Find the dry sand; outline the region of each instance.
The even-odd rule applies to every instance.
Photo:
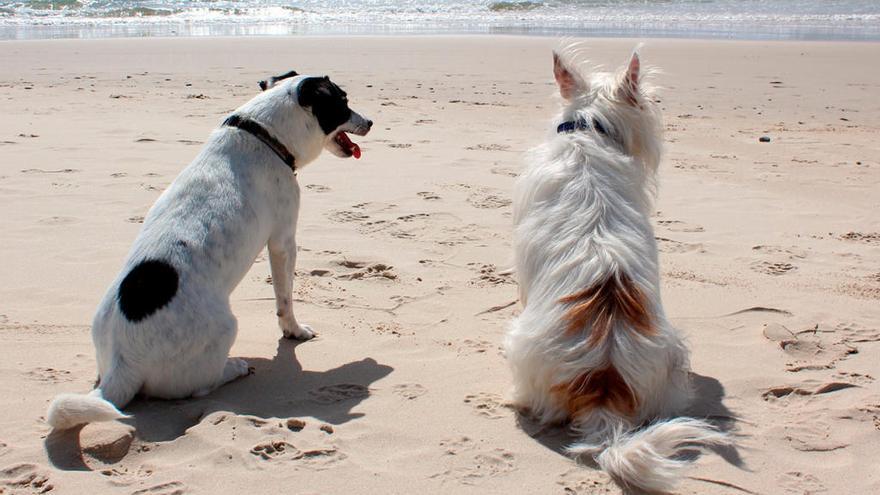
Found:
[[[0,42],[0,233],[0,493],[202,494],[235,493],[619,493],[604,473],[576,465],[560,453],[565,434],[518,421],[502,403],[511,383],[499,346],[507,322],[517,310],[514,281],[500,271],[510,260],[510,191],[525,150],[543,139],[557,108],[549,63],[552,39],[505,37],[156,39]],[[880,436],[880,280],[880,44],[650,40],[642,53],[644,62],[659,66],[668,143],[656,216],[667,312],[690,340],[699,399],[692,413],[714,418],[737,433],[738,448],[701,457],[681,487],[681,494],[863,494],[880,492],[877,446]],[[302,345],[278,338],[266,255],[261,255],[232,298],[241,331],[231,354],[248,358],[257,372],[199,400],[133,402],[134,422],[90,425],[77,434],[51,435],[42,418],[49,400],[60,392],[89,390],[97,372],[88,328],[95,305],[115,276],[149,206],[193,156],[214,125],[257,91],[256,80],[290,69],[333,76],[350,93],[353,107],[377,121],[360,161],[323,157],[299,174],[304,193],[295,310],[321,337]],[[612,66],[625,59],[635,40],[589,40],[591,59]]]

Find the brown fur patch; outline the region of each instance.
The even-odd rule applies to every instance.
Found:
[[[609,409],[622,416],[632,416],[638,408],[638,398],[613,365],[609,365],[604,368],[596,369],[583,373],[570,382],[558,384],[552,387],[551,391],[559,397],[567,411],[570,419],[574,419],[586,411],[600,407]]]
[[[639,287],[625,274],[616,274],[610,276],[601,282],[578,292],[562,298],[559,302],[571,305],[564,315],[567,325],[566,333],[573,335],[581,333],[591,323],[588,346],[597,346],[605,340],[615,322],[627,323],[634,331],[646,336],[653,335],[655,331],[647,306],[647,299]]]

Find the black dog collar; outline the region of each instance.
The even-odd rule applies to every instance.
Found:
[[[294,173],[296,173],[295,162],[295,158],[281,142],[273,136],[261,125],[255,121],[236,115],[232,115],[223,122],[223,126],[235,127],[251,134],[268,146]]]
[[[577,131],[586,131],[593,130],[602,135],[608,136],[607,132],[600,122],[596,119],[589,120],[581,118],[575,121],[567,121],[560,124],[557,128],[557,133],[571,133]]]

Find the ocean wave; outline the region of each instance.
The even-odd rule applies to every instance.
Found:
[[[504,1],[499,2],[495,2],[489,5],[489,10],[493,12],[522,12],[534,10],[543,6],[543,2],[522,1],[518,2]]]
[[[520,0],[494,1],[434,0],[376,0],[369,2],[353,2],[349,0],[148,0],[42,0],[0,1],[0,40],[48,37],[159,36],[335,34],[490,34],[494,33],[580,36],[656,36],[766,39],[851,39],[880,40],[880,2],[865,0],[808,0],[795,3],[784,0]]]

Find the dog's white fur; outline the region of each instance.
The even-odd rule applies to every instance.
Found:
[[[237,333],[237,322],[230,308],[229,297],[263,248],[268,247],[279,324],[285,336],[305,340],[314,337],[313,329],[297,321],[292,310],[292,279],[296,257],[296,228],[301,192],[295,175],[267,145],[241,129],[225,126],[215,130],[198,156],[187,166],[151,208],[121,273],[112,284],[94,316],[92,334],[97,353],[99,384],[89,395],[61,394],[51,403],[46,420],[53,428],[65,429],[79,424],[124,417],[120,410],[139,392],[158,398],[179,398],[205,395],[221,385],[249,373],[245,360],[227,357]],[[307,76],[284,79],[237,109],[235,113],[260,123],[295,156],[297,169],[316,159],[324,148],[339,156],[349,156],[332,138],[342,130],[363,136],[371,123],[353,111],[349,120],[329,135],[323,132],[311,110],[298,104],[298,86]],[[121,281],[139,261],[154,258],[171,261],[183,282],[167,306],[134,324],[121,313],[117,298]]]
[[[554,72],[566,106],[556,123],[580,119],[597,120],[608,133],[593,130],[556,134],[530,152],[525,170],[516,182],[514,202],[516,271],[523,311],[512,323],[505,341],[505,352],[513,372],[515,404],[545,424],[569,422],[583,439],[568,449],[573,455],[592,455],[599,466],[626,487],[651,491],[668,491],[676,484],[679,469],[688,462],[673,458],[685,444],[725,442],[725,435],[701,420],[686,418],[669,419],[687,407],[691,398],[688,351],[682,338],[666,319],[660,298],[657,246],[649,219],[662,143],[662,120],[651,90],[644,82],[637,53],[618,73],[594,73],[589,77],[574,64],[576,49],[570,46],[554,57]],[[630,389],[636,405],[629,415],[609,406],[619,395],[619,382],[593,383],[606,369],[614,369]],[[651,324],[640,330],[621,316],[630,296],[640,300],[643,313],[629,316]],[[605,284],[607,294],[620,294],[624,302],[601,299],[588,302],[589,288]],[[578,329],[569,328],[574,304],[585,303]],[[606,337],[590,336],[603,317],[608,324]],[[572,410],[565,401],[596,406]],[[575,301],[577,293],[585,294],[582,301]],[[653,421],[646,429],[638,426]]]

